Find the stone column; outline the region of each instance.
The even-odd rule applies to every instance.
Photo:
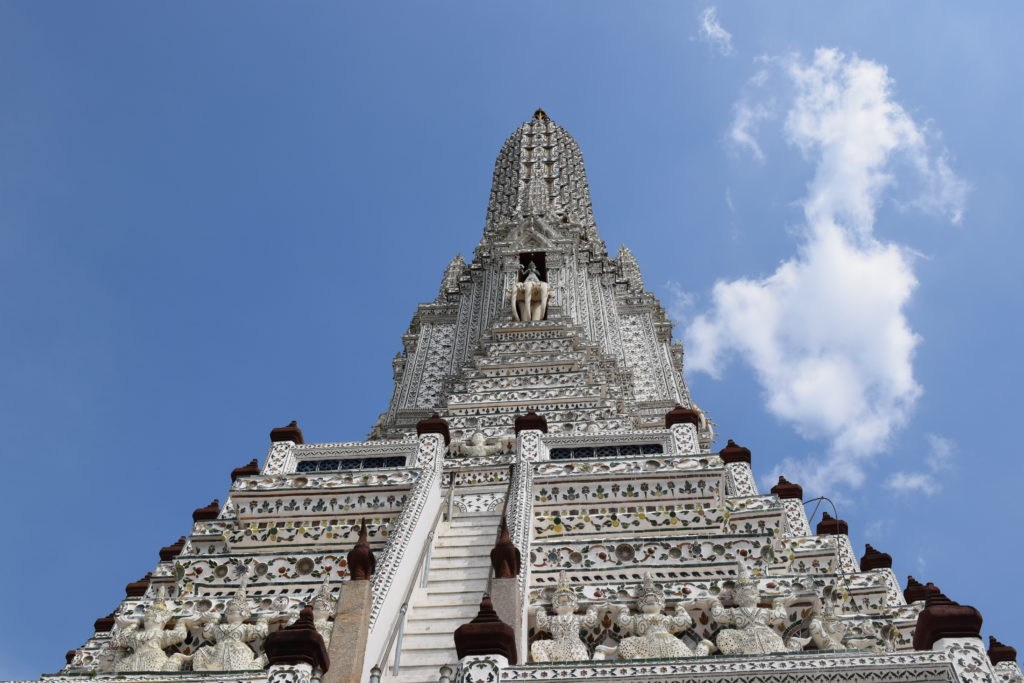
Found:
[[[937,651],[945,651],[949,657],[959,680],[965,683],[999,683],[1001,679],[989,660],[980,637],[962,638],[951,637],[936,640],[931,649]]]
[[[267,683],[311,683],[330,669],[330,661],[323,639],[314,626],[312,608],[307,606],[300,613],[298,620],[290,626],[270,634],[264,641],[264,650],[268,660]]]
[[[667,413],[665,417],[665,427],[671,431],[672,437],[672,455],[694,455],[700,453],[697,430],[700,423],[700,415],[697,411],[684,408],[678,404],[675,408]]]
[[[483,597],[478,614],[473,620],[458,627],[453,634],[457,655],[460,661],[455,681],[486,681],[496,683],[501,680],[501,670],[510,664],[515,665],[518,660],[515,635],[511,626],[499,619],[488,596]]]
[[[974,607],[961,605],[951,600],[939,591],[928,595],[924,610],[919,614],[913,638],[914,650],[926,650],[945,651],[953,664],[957,677],[962,681],[973,683],[996,683],[1000,680],[986,652],[980,637],[982,615]]]
[[[757,496],[759,492],[751,470],[751,452],[748,448],[738,445],[730,439],[726,447],[721,450],[719,454],[729,473],[732,484],[734,496]]]
[[[848,524],[843,520],[831,517],[827,512],[822,512],[822,519],[817,525],[815,534],[833,536],[836,550],[836,561],[844,573],[854,573],[858,571],[858,567],[848,535]]]
[[[296,464],[293,448],[298,444],[304,444],[304,439],[302,433],[296,422],[292,421],[289,425],[272,429],[270,433],[271,445],[262,470],[262,474],[286,474],[294,471]]]
[[[810,528],[802,498],[802,487],[787,480],[781,475],[777,484],[771,488],[771,492],[780,498],[786,513],[786,535],[790,537],[802,537],[811,535]]]
[[[267,673],[267,683],[311,683],[314,677],[314,670],[312,665],[305,663],[298,663],[294,664],[278,664],[270,666]]]
[[[499,683],[502,679],[502,670],[509,665],[506,656],[496,655],[477,655],[464,657],[460,660],[453,680],[457,683],[461,681],[485,681],[489,683]]]
[[[887,606],[896,607],[906,604],[892,568],[893,561],[891,555],[877,550],[870,545],[866,543],[865,553],[860,560],[860,568],[862,572],[874,571],[881,574],[887,587]]]
[[[1017,654],[1016,649],[999,642],[995,637],[989,636],[989,642],[988,657],[996,672],[1001,678],[1004,683],[1018,683],[1024,680],[1024,676],[1017,662]]]
[[[360,683],[362,676],[372,603],[371,580],[359,580],[343,582],[337,605],[328,653],[333,664],[331,668],[323,677],[323,683]]]

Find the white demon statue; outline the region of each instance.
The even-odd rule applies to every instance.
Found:
[[[664,658],[703,656],[715,651],[714,643],[702,639],[694,651],[685,643],[673,634],[688,630],[693,626],[693,620],[686,611],[682,602],[676,604],[673,615],[662,614],[666,603],[662,589],[654,583],[650,573],[645,573],[643,581],[643,590],[637,601],[638,614],[633,615],[621,607],[616,620],[621,628],[635,634],[620,641],[617,654],[623,659]]]
[[[552,640],[536,640],[531,646],[531,655],[534,662],[557,662],[586,660],[590,658],[587,646],[580,637],[581,629],[596,627],[599,623],[599,612],[597,607],[590,607],[584,615],[576,615],[579,600],[576,593],[569,583],[564,570],[559,575],[558,585],[552,598],[553,615],[549,615],[541,608],[531,605],[531,611],[536,613],[536,628],[551,632]]]

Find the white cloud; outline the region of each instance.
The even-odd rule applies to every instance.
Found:
[[[669,281],[665,283],[664,288],[668,291],[669,295],[668,303],[666,307],[666,311],[673,322],[678,323],[689,318],[690,314],[696,303],[696,299],[695,295],[685,290],[679,282],[675,281]]]
[[[717,376],[730,359],[737,356],[754,367],[770,412],[793,425],[803,437],[828,439],[828,455],[808,461],[789,461],[781,467],[787,477],[815,490],[839,482],[855,486],[863,483],[865,462],[884,449],[893,432],[903,426],[922,390],[914,379],[912,360],[919,339],[902,313],[916,285],[911,252],[900,245],[882,242],[874,236],[875,214],[884,190],[893,185],[895,160],[908,159],[928,192],[921,201],[959,221],[967,186],[929,148],[928,137],[892,96],[890,80],[883,65],[821,48],[808,63],[798,57],[764,61],[778,69],[790,96],[784,127],[785,138],[815,164],[815,172],[802,203],[806,224],[799,250],[768,277],[715,283],[712,309],[696,318],[688,330],[688,366]],[[738,105],[731,138],[763,160],[763,152],[751,133],[752,124],[767,117],[768,106],[745,98]],[[909,477],[898,482],[902,487],[924,487]]]
[[[865,537],[871,539],[878,539],[887,536],[892,526],[892,521],[889,519],[884,519],[880,520],[876,520],[868,524],[865,529],[864,534]]]
[[[717,7],[709,6],[702,11],[699,16],[700,23],[699,36],[701,40],[708,43],[718,50],[721,54],[727,56],[733,53],[732,35],[719,23],[717,16]]]
[[[941,488],[937,481],[931,475],[920,473],[910,473],[900,472],[892,475],[886,483],[886,487],[893,490],[901,492],[920,492],[928,495],[932,495],[938,492]]]
[[[729,138],[738,148],[746,148],[759,161],[763,162],[766,157],[756,138],[756,130],[759,123],[770,117],[770,110],[763,104],[751,104],[741,101],[734,107],[735,113],[733,123],[729,132]]]
[[[937,473],[951,468],[955,445],[953,441],[947,438],[934,434],[927,434],[926,438],[929,444],[930,452],[925,461],[930,470]]]
[[[942,485],[937,476],[940,472],[951,469],[955,445],[950,439],[934,434],[927,434],[926,439],[930,448],[923,461],[929,472],[897,472],[891,475],[886,484],[887,488],[904,493],[919,492],[928,495],[933,495],[942,490]]]

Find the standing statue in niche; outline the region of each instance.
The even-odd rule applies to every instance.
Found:
[[[597,607],[590,607],[583,616],[575,614],[578,604],[578,596],[569,583],[564,570],[559,575],[558,585],[552,597],[552,608],[555,614],[551,615],[538,606],[531,606],[530,611],[536,613],[536,625],[538,629],[551,632],[552,640],[537,640],[531,646],[531,655],[534,662],[551,662],[582,661],[590,658],[587,646],[579,636],[581,629],[596,627],[599,623],[599,612]]]
[[[524,280],[515,284],[511,293],[512,314],[514,321],[538,321],[544,319],[550,296],[550,285],[540,279],[538,267],[531,260],[524,270]]]
[[[196,625],[212,619],[215,623],[205,623],[202,628],[202,638],[215,641],[214,645],[203,646],[196,651],[192,659],[192,669],[198,671],[228,671],[262,669],[265,665],[265,656],[257,655],[247,643],[265,637],[268,633],[268,618],[264,616],[259,617],[255,625],[243,623],[251,616],[251,605],[246,595],[245,580],[232,598],[226,604],[221,622],[216,614],[208,614],[191,621]]]
[[[159,596],[144,613],[141,620],[143,628],[139,628],[140,624],[138,620],[123,616],[117,618],[110,645],[113,648],[131,648],[131,653],[116,660],[113,667],[115,672],[146,671],[178,671],[189,658],[179,653],[169,656],[164,652],[164,648],[179,644],[188,636],[186,626],[180,619],[173,629],[168,630],[164,627],[171,617],[171,612],[166,603],[161,589]]]
[[[694,651],[673,634],[688,630],[693,626],[693,620],[685,610],[682,602],[676,604],[674,615],[664,615],[665,598],[660,586],[655,585],[650,574],[646,573],[643,580],[643,590],[637,601],[638,614],[632,615],[622,607],[616,621],[623,629],[635,634],[620,641],[617,654],[623,659],[666,658],[704,656],[714,651],[715,647],[711,641],[701,640]]]
[[[720,630],[716,638],[717,646],[723,654],[765,654],[801,650],[811,638],[791,638],[787,644],[773,626],[787,623],[788,617],[784,598],[774,598],[771,609],[758,607],[760,597],[757,582],[751,578],[747,566],[741,561],[739,565],[739,576],[733,588],[733,597],[736,607],[726,609],[716,597],[711,600],[711,616],[717,623],[736,627]]]

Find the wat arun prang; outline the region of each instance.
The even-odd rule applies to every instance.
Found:
[[[723,447],[685,384],[682,346],[672,338],[672,323],[645,285],[637,261],[625,246],[611,258],[597,231],[580,149],[567,132],[539,110],[504,142],[496,163],[483,235],[469,263],[455,255],[432,302],[420,304],[394,361],[394,395],[366,441],[306,444],[297,423],[272,430],[268,455],[232,471],[227,497],[194,510],[188,535],[162,549],[153,572],[126,586],[126,599],[97,621],[85,644],[67,653],[66,667],[44,680],[308,682],[610,680],[653,681],[919,681],[1024,682],[1012,647],[981,640],[982,615],[926,582],[897,583],[890,556],[868,546],[859,559],[850,544],[847,525],[832,508],[809,520],[799,484],[783,480],[763,494],[753,476],[751,451],[730,441]]]

